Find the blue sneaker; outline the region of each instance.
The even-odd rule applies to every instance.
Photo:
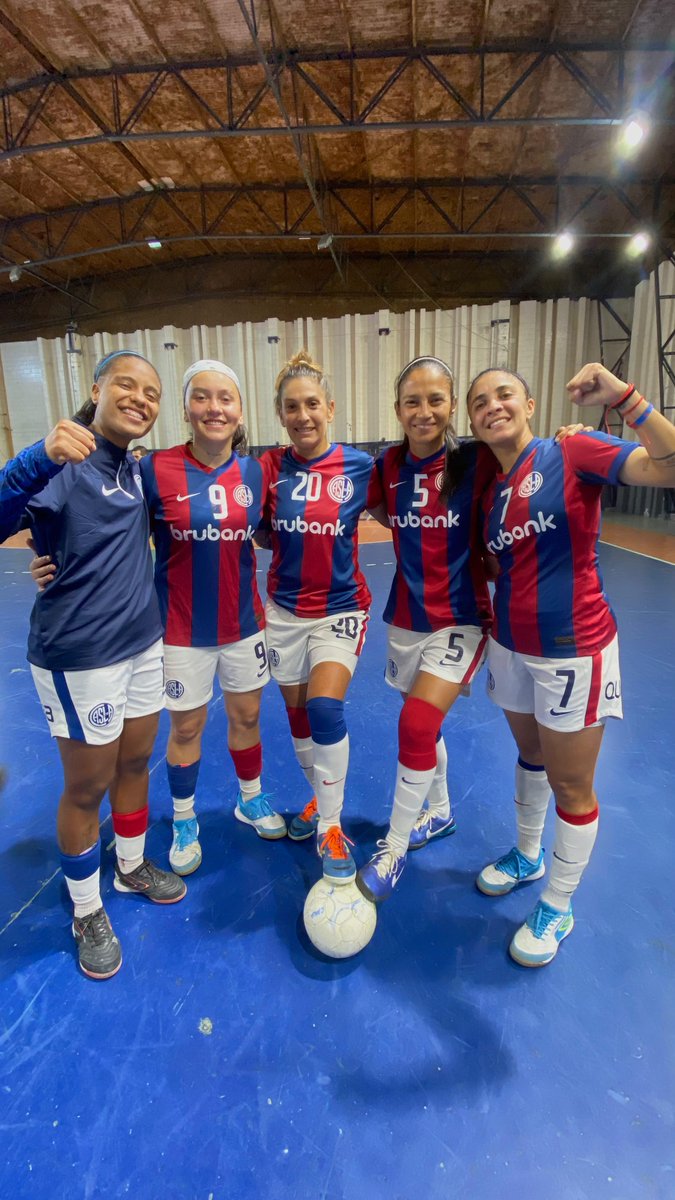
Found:
[[[406,864],[406,855],[397,855],[383,839],[377,842],[378,849],[375,854],[365,866],[358,871],[356,878],[357,885],[362,894],[370,901],[378,903],[384,901],[390,897],[402,874]]]
[[[424,809],[417,818],[410,836],[408,850],[414,850],[424,847],[434,838],[442,838],[454,834],[456,830],[456,824],[452,815],[447,816],[433,815],[428,809]]]
[[[248,801],[244,801],[239,792],[234,812],[235,818],[243,823],[254,827],[259,837],[269,840],[275,840],[286,836],[287,831],[285,822],[282,816],[273,810],[266,795],[262,793]]]
[[[525,923],[515,934],[509,948],[510,956],[519,964],[528,967],[537,967],[549,964],[557,953],[560,944],[571,932],[574,926],[574,919],[571,907],[564,913],[540,900],[528,917]]]
[[[288,835],[292,840],[299,841],[307,839],[313,835],[317,829],[319,817],[316,797],[313,797],[306,805],[302,811],[293,817],[288,827]]]
[[[486,866],[477,877],[476,884],[479,890],[485,894],[491,896],[507,894],[523,883],[533,881],[542,877],[545,872],[543,849],[535,862],[520,853],[517,847],[513,847],[509,852],[494,863]]]
[[[331,826],[325,834],[321,835],[317,834],[317,852],[322,861],[324,877],[337,884],[351,882],[356,874],[355,862],[348,847],[353,846],[353,842],[346,838],[339,826]]]
[[[173,839],[169,854],[169,859],[172,870],[179,876],[186,876],[196,871],[202,862],[202,850],[198,839],[199,831],[198,820],[194,817],[173,822]]]

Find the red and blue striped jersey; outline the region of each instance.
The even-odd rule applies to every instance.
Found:
[[[597,433],[580,433],[559,443],[534,437],[507,475],[498,474],[485,497],[484,535],[488,550],[498,557],[500,572],[496,584],[494,638],[506,648],[539,657],[575,657],[600,652],[616,634],[616,621],[604,591],[598,563],[597,546],[601,520],[600,495],[604,483],[618,484],[621,467],[636,445],[608,435]]]
[[[417,459],[409,451],[402,459],[400,446],[389,447],[378,457],[368,497],[368,508],[384,503],[392,532],[396,569],[384,614],[384,621],[398,627],[419,632],[431,632],[454,625],[476,625],[486,630],[491,623],[492,610],[481,550],[480,526],[481,516],[480,501],[498,466],[489,449],[473,441],[461,441],[457,450],[458,464],[463,473],[458,486],[447,502],[440,496],[443,480],[445,449],[424,459]]]
[[[373,461],[367,453],[335,443],[322,455],[312,460],[300,459],[290,447],[267,451],[261,458],[266,477],[267,497],[263,521],[271,530],[273,555],[267,583],[269,597],[278,605],[300,617],[317,618],[339,612],[370,608],[371,596],[358,564],[358,522],[365,505]]]
[[[261,515],[263,494],[263,471],[258,461],[233,454],[225,465],[211,469],[196,461],[189,446],[182,445],[144,457],[139,464],[156,548],[155,580],[167,645],[209,647],[232,643],[257,633],[264,625],[264,612],[256,584],[256,559],[252,540]]]

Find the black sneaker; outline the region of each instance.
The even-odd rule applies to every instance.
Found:
[[[135,893],[146,896],[149,900],[159,904],[171,904],[182,900],[187,892],[187,887],[181,878],[172,872],[163,871],[146,858],[141,865],[130,873],[124,874],[120,870],[118,861],[115,865],[114,888],[121,893]]]
[[[122,955],[120,943],[113,931],[105,910],[101,907],[94,912],[83,917],[74,917],[72,931],[78,946],[79,964],[84,974],[93,979],[106,979],[114,975],[119,969],[122,963]]]

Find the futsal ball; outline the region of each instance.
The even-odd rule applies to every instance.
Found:
[[[322,877],[311,889],[307,896],[304,907],[304,923],[309,939],[318,950],[329,957],[338,959],[347,958],[356,954],[370,942],[375,930],[377,918],[376,906],[362,895],[353,881],[337,885]]]

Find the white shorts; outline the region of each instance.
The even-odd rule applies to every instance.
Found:
[[[323,662],[336,662],[346,666],[352,676],[364,644],[369,615],[364,609],[343,612],[316,619],[298,617],[268,600],[266,606],[266,630],[270,670],[273,678],[282,685],[307,682],[312,668]]]
[[[188,711],[208,704],[213,694],[213,685],[216,674],[223,693],[244,693],[257,690],[270,681],[265,631],[261,631],[242,640],[218,647],[185,647],[164,645],[164,668],[166,707],[171,711]]]
[[[500,708],[519,713],[532,713],[542,726],[564,732],[575,732],[605,721],[607,717],[622,718],[621,683],[618,650],[618,640],[616,636],[603,650],[593,655],[573,658],[549,658],[529,656],[508,650],[490,638],[488,652],[488,696]]]
[[[488,637],[479,627],[469,626],[450,627],[430,633],[421,633],[389,625],[388,632],[387,662],[385,677],[387,683],[400,692],[410,692],[419,670],[424,671],[447,682],[461,685],[468,695],[471,682],[486,658]]]
[[[62,737],[92,745],[107,745],[120,737],[125,719],[142,717],[158,712],[164,707],[163,650],[163,643],[159,640],[146,650],[131,658],[101,668],[67,671],[52,671],[31,665],[32,674],[52,737]]]

